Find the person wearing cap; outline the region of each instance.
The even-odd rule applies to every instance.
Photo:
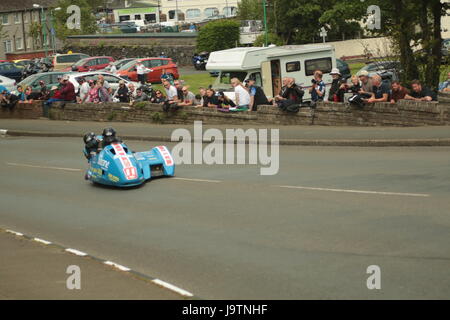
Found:
[[[341,78],[342,76],[338,68],[333,68],[330,74],[332,77],[332,83],[330,88],[328,97],[328,101],[333,102],[342,102],[345,88],[345,81]]]
[[[369,72],[366,70],[362,70],[359,74],[359,78],[361,82],[361,89],[359,93],[360,94],[371,95],[372,92],[373,94],[373,86],[372,81],[369,77]]]
[[[50,96],[50,92],[45,84],[45,82],[41,80],[39,81],[40,91],[39,100],[48,100]]]
[[[259,105],[269,105],[270,103],[267,98],[262,88],[258,86],[256,86],[256,82],[255,78],[251,77],[245,81],[246,87],[248,88],[250,96],[250,107],[252,111],[257,111],[258,104]]]

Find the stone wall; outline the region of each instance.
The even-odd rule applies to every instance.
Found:
[[[312,125],[335,126],[423,126],[450,125],[450,94],[443,94],[439,96],[440,102],[415,102],[403,100],[396,104],[381,103],[365,106],[362,110],[347,104],[335,103],[319,103],[315,109],[303,108],[296,114],[284,112],[273,106],[260,106],[258,112],[225,113],[209,108],[198,108],[186,107],[174,112],[163,112],[161,105],[146,103],[139,103],[134,106],[119,103],[99,104],[79,104],[69,103],[65,104],[54,103],[49,114],[50,119],[76,121],[108,121],[188,124],[196,120],[200,120],[207,124],[228,124],[232,125],[249,124],[266,125],[270,124],[283,125]],[[0,111],[0,118],[20,118],[35,119],[42,116],[42,102],[36,101],[31,104],[18,103],[12,111],[1,107]]]
[[[32,103],[17,103],[15,107],[11,110],[7,108],[1,107],[0,110],[0,118],[5,119],[9,118],[20,119],[37,119],[43,116],[43,103],[40,101],[36,101]]]
[[[50,118],[57,120],[112,121],[136,122],[171,123],[191,123],[196,120],[201,120],[206,124],[230,124],[234,125],[249,124],[308,125],[341,126],[415,126],[438,125],[450,125],[450,95],[445,95],[443,100],[448,99],[444,102],[423,102],[401,101],[397,104],[381,103],[366,106],[361,109],[346,104],[336,103],[319,103],[315,109],[303,108],[296,114],[284,112],[273,106],[260,106],[258,112],[225,113],[209,108],[198,108],[186,107],[174,112],[163,112],[161,105],[147,103],[134,106],[116,103],[106,104],[88,104],[84,105],[72,104],[66,104],[63,109],[56,103],[50,113]]]

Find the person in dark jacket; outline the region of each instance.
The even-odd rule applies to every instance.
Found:
[[[258,104],[259,105],[269,105],[270,103],[267,98],[262,88],[258,86],[256,86],[256,82],[254,78],[250,78],[245,81],[245,85],[248,89],[250,94],[250,107],[252,111],[257,111]]]
[[[118,98],[120,102],[128,103],[129,101],[129,91],[123,80],[120,80],[119,83],[119,87],[116,94],[116,98]]]

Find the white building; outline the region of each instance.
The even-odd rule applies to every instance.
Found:
[[[159,5],[160,5],[161,14],[163,14],[167,17],[167,21],[174,21],[199,22],[205,19],[216,16],[227,17],[236,15],[238,0],[165,0],[161,0]],[[176,12],[178,12],[178,18],[176,13]]]

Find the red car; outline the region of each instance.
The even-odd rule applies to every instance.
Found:
[[[171,74],[175,80],[179,78],[178,68],[177,65],[173,62],[171,58],[143,58],[141,59],[137,59],[129,62],[120,68],[116,73],[118,75],[129,80],[137,82],[138,80],[136,69],[136,64],[139,60],[147,68],[151,70],[150,72],[146,74],[147,78],[147,82],[154,83],[161,83],[161,79],[162,71],[165,70],[166,74]]]
[[[107,56],[97,56],[95,57],[90,57],[82,59],[77,62],[70,67],[64,69],[61,71],[66,71],[85,72],[99,70],[106,68],[109,64],[110,62],[114,62],[115,61],[113,57]]]

